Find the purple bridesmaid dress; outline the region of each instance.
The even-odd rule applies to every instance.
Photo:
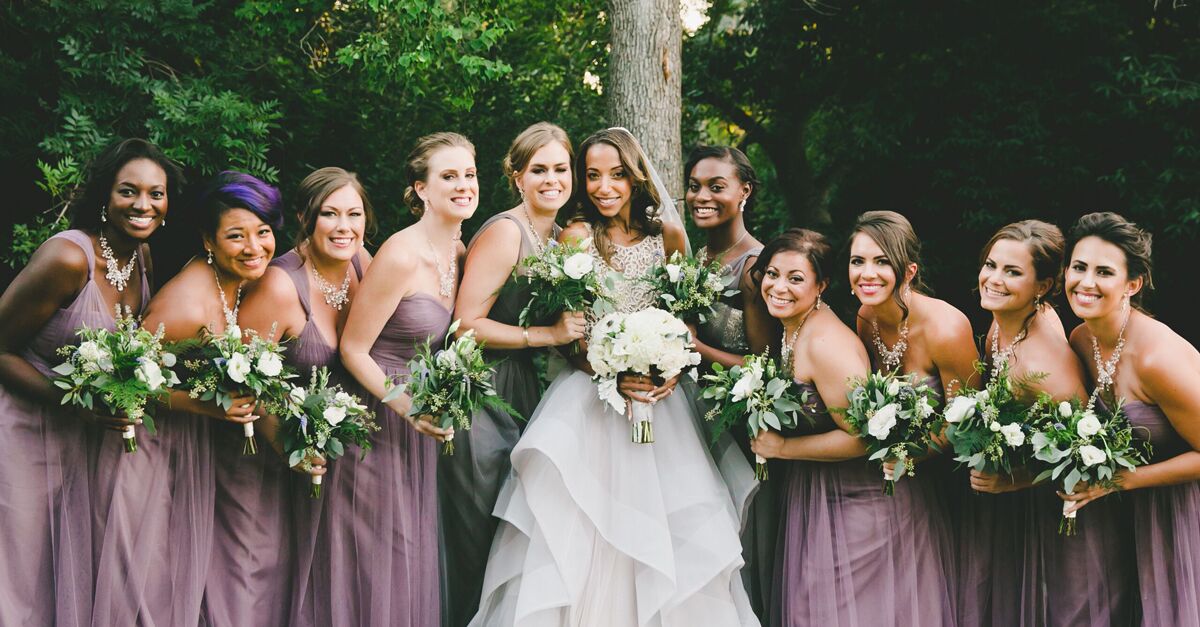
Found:
[[[215,423],[212,427],[216,480],[216,494],[212,556],[206,581],[202,624],[214,627],[281,627],[291,624],[289,616],[296,602],[293,596],[300,574],[296,554],[298,535],[303,530],[306,547],[311,547],[314,520],[305,510],[309,480],[291,471],[264,437],[259,437],[259,454],[248,456],[242,454],[244,436],[240,425]],[[300,335],[286,344],[285,361],[299,373],[298,383],[307,383],[313,367],[329,366],[337,381],[337,347],[328,343],[311,320],[308,275],[301,258],[293,249],[270,264],[285,271],[294,283],[307,321]],[[352,263],[361,278],[357,257]],[[301,562],[311,565],[311,558]]]
[[[1172,625],[1200,625],[1200,482],[1191,481],[1183,484],[1136,490],[1125,495],[1128,500],[1123,503],[1132,507],[1133,533],[1142,616],[1141,624],[1145,626]],[[1138,437],[1149,439],[1153,447],[1153,462],[1159,462],[1193,450],[1174,428],[1158,406],[1132,400],[1122,407],[1135,429]],[[1081,510],[1080,519],[1084,516],[1095,502]],[[1111,496],[1101,500],[1117,500]]]
[[[0,625],[89,625],[92,621],[93,568],[92,487],[88,470],[89,448],[102,438],[97,428],[87,426],[70,407],[47,406],[0,387],[0,456],[7,468],[0,476]],[[51,239],[65,239],[83,248],[88,262],[88,280],[71,304],[55,313],[29,343],[22,356],[45,376],[54,376],[50,370],[64,359],[56,353],[59,347],[77,343],[76,329],[84,327],[114,329],[113,309],[104,300],[93,275],[95,256],[90,236],[80,230],[58,233]],[[149,288],[139,250],[143,308],[149,299]],[[121,450],[119,435],[115,439],[116,450]]]
[[[373,447],[363,460],[357,455],[347,455],[334,462],[324,482],[319,528],[311,558],[301,549],[300,562],[307,560],[310,574],[296,594],[302,611],[292,624],[319,627],[438,627],[440,620],[439,593],[437,471],[439,444],[433,439],[418,433],[400,416],[372,397],[367,403],[375,413],[381,430],[373,434]],[[418,293],[402,299],[369,352],[387,375],[408,375],[408,362],[427,340],[436,348],[444,341],[452,315],[434,296]]]
[[[784,462],[785,475],[771,481],[782,480],[781,503],[786,512],[779,533],[770,625],[778,627],[852,627],[878,625],[954,626],[955,622],[953,590],[945,567],[949,558],[939,529],[945,514],[928,500],[928,491],[918,482],[908,477],[896,483],[893,497],[882,492],[882,476],[878,464],[860,458],[834,463],[798,461]],[[837,428],[812,384],[796,383],[814,401],[805,409],[815,424],[801,423],[800,433],[824,433]]]

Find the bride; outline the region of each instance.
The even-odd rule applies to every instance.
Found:
[[[551,385],[511,457],[513,470],[500,495],[494,514],[502,521],[493,542],[484,581],[480,610],[471,627],[626,626],[758,626],[737,570],[742,566],[739,532],[741,511],[755,484],[749,466],[739,455],[720,456],[720,465],[711,458],[693,406],[673,380],[657,387],[647,379],[626,376],[619,387],[627,398],[655,403],[655,443],[632,444],[629,423],[600,400],[582,351]],[[654,172],[635,138],[625,129],[608,129],[590,136],[580,147],[576,171],[581,218],[564,229],[560,239],[574,241],[592,238],[588,249],[598,262],[621,275],[616,307],[628,313],[653,306],[655,294],[640,278],[667,254],[687,247],[686,236],[668,197],[657,191]],[[655,217],[665,205],[666,224]]]

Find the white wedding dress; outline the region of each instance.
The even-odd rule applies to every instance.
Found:
[[[681,387],[654,407],[654,444],[633,444],[629,422],[598,398],[596,385],[586,373],[568,368],[553,381],[511,457],[512,469],[493,512],[502,521],[492,544],[484,582],[480,609],[470,627],[729,627],[758,625],[738,572],[742,564],[739,534],[742,512],[757,485],[750,466],[732,443],[720,448],[715,462],[693,404]],[[652,236],[630,247],[615,246],[612,267],[624,274],[617,305],[622,312],[652,307],[654,294],[639,280],[663,255],[662,236]]]

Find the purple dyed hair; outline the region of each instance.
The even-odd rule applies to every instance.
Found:
[[[198,227],[205,236],[215,236],[221,215],[230,209],[244,209],[252,213],[275,230],[282,228],[284,218],[282,208],[280,190],[251,175],[234,171],[222,171],[206,184],[197,199],[194,213]]]

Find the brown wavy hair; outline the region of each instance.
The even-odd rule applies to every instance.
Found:
[[[424,213],[424,202],[415,191],[414,186],[417,181],[427,182],[428,178],[429,161],[434,154],[444,148],[457,147],[466,148],[474,158],[476,153],[474,145],[463,135],[451,132],[439,132],[421,137],[406,159],[405,166],[405,172],[408,185],[405,189],[403,195],[404,202],[408,205],[413,214],[419,218]]]
[[[891,296],[903,312],[903,318],[908,318],[909,309],[900,296],[903,287],[906,283],[915,291],[925,294],[930,293],[920,275],[921,259],[921,243],[908,219],[899,212],[886,211],[867,211],[859,216],[850,235],[848,245],[859,232],[869,237],[878,245],[894,268],[897,276]],[[917,264],[918,270],[911,280],[905,280],[905,275],[910,264]]]

